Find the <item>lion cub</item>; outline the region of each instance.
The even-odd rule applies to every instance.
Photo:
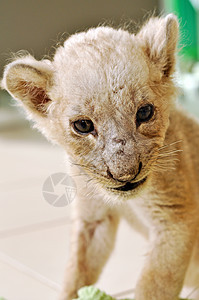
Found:
[[[150,19],[135,36],[121,29],[117,30],[107,27],[99,27],[72,36],[58,49],[52,61],[48,60],[37,61],[30,55],[17,59],[8,65],[5,69],[2,85],[26,110],[29,118],[34,120],[37,128],[49,139],[63,147],[74,162],[70,171],[72,175],[80,168],[79,176],[74,177],[78,187],[78,198],[75,202],[74,223],[71,245],[71,255],[66,274],[61,300],[70,300],[75,297],[78,289],[83,286],[93,284],[98,278],[113,248],[119,219],[124,217],[149,239],[151,245],[145,265],[136,288],[136,300],[179,300],[179,294],[185,281],[186,273],[192,287],[199,285],[199,125],[189,117],[175,105],[176,89],[173,77],[175,66],[176,47],[178,36],[178,22],[175,16],[171,14],[164,17]]]

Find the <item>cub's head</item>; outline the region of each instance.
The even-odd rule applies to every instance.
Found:
[[[151,18],[135,36],[121,29],[117,30],[107,27],[99,27],[72,36],[65,42],[63,47],[58,48],[52,61],[48,60],[37,61],[31,56],[22,57],[9,64],[5,69],[2,85],[26,110],[30,119],[34,120],[37,128],[49,139],[63,146],[77,164],[81,165],[83,169],[106,189],[113,193],[128,194],[134,194],[147,184],[147,181],[154,169],[159,149],[163,145],[167,129],[169,125],[169,117],[175,92],[172,76],[175,66],[175,53],[178,34],[178,24],[175,16],[171,14],[163,18]]]

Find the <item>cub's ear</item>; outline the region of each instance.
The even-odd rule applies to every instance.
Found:
[[[170,14],[165,17],[157,18],[152,18],[142,27],[140,31],[137,35],[137,39],[143,50],[150,60],[161,72],[163,76],[168,77],[172,74],[175,68],[175,55],[178,38],[178,29],[179,27],[177,18],[174,14]]]
[[[45,117],[47,112],[47,108],[51,100],[48,94],[48,92],[52,83],[52,74],[51,65],[50,61],[45,60],[41,61],[36,61],[32,56],[29,56],[19,59],[18,59],[11,63],[6,66],[1,84],[2,88],[6,89],[15,99],[20,101],[27,111]]]

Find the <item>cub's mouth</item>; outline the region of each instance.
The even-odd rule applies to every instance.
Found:
[[[126,183],[122,186],[114,188],[109,188],[109,189],[117,191],[121,191],[125,192],[130,191],[135,189],[139,186],[141,185],[146,181],[147,177],[143,178],[142,180],[135,182],[128,182]]]

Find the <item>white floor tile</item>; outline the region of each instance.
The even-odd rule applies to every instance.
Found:
[[[121,222],[114,251],[105,267],[103,272],[97,285],[100,288],[104,290],[108,293],[113,295],[130,289],[134,288],[143,265],[145,259],[145,255],[147,251],[147,244],[145,240],[133,230],[125,222]],[[128,293],[127,296],[132,296],[132,293]]]
[[[38,180],[38,186],[33,188],[27,187],[23,189],[19,189],[14,191],[10,191],[6,193],[0,193],[4,196],[0,200],[0,208],[1,206],[0,215],[0,236],[5,233],[5,229],[8,232],[20,227],[29,226],[33,224],[45,222],[52,220],[60,219],[64,218],[66,223],[69,222],[70,206],[59,207],[55,207],[46,202],[42,194],[42,184],[45,179],[40,178],[40,185]]]
[[[27,268],[55,283],[57,285],[61,285],[63,278],[64,271],[67,259],[69,254],[70,236],[70,225],[64,225],[58,227],[42,230],[36,232],[32,232],[10,238],[0,239],[0,256],[0,260],[4,261],[4,257],[1,254],[2,253],[23,265]],[[19,267],[18,271],[24,272],[27,276],[29,272],[25,269]],[[37,280],[37,276],[32,274],[33,279]],[[39,276],[38,281],[40,281]],[[12,265],[15,267],[15,264]],[[42,283],[45,285],[45,282]]]
[[[24,141],[18,142],[0,141],[0,163],[1,167],[0,180],[0,188],[4,190],[8,188],[12,190],[12,183],[19,183],[21,179],[36,178],[42,175],[50,175],[49,172],[57,172],[66,171],[64,163],[64,152],[59,147],[48,144],[36,143]]]
[[[47,144],[29,144],[25,142],[17,143],[5,142],[0,147],[0,163],[1,167],[0,178],[0,237],[2,232],[2,231],[9,230],[20,227],[28,226],[32,224],[44,222],[61,218],[68,218],[70,208],[68,206],[59,208],[60,207],[55,207],[46,202],[42,194],[42,188],[45,181],[51,174],[62,172],[67,173],[67,172],[64,162],[64,152],[57,147],[53,147]]]
[[[58,297],[58,292],[53,289],[46,286],[40,283],[39,281],[35,280],[29,276],[22,273],[16,270],[15,268],[11,267],[7,264],[5,264],[0,261],[0,297],[4,297],[7,300],[42,300],[46,299],[51,300],[56,300]]]

